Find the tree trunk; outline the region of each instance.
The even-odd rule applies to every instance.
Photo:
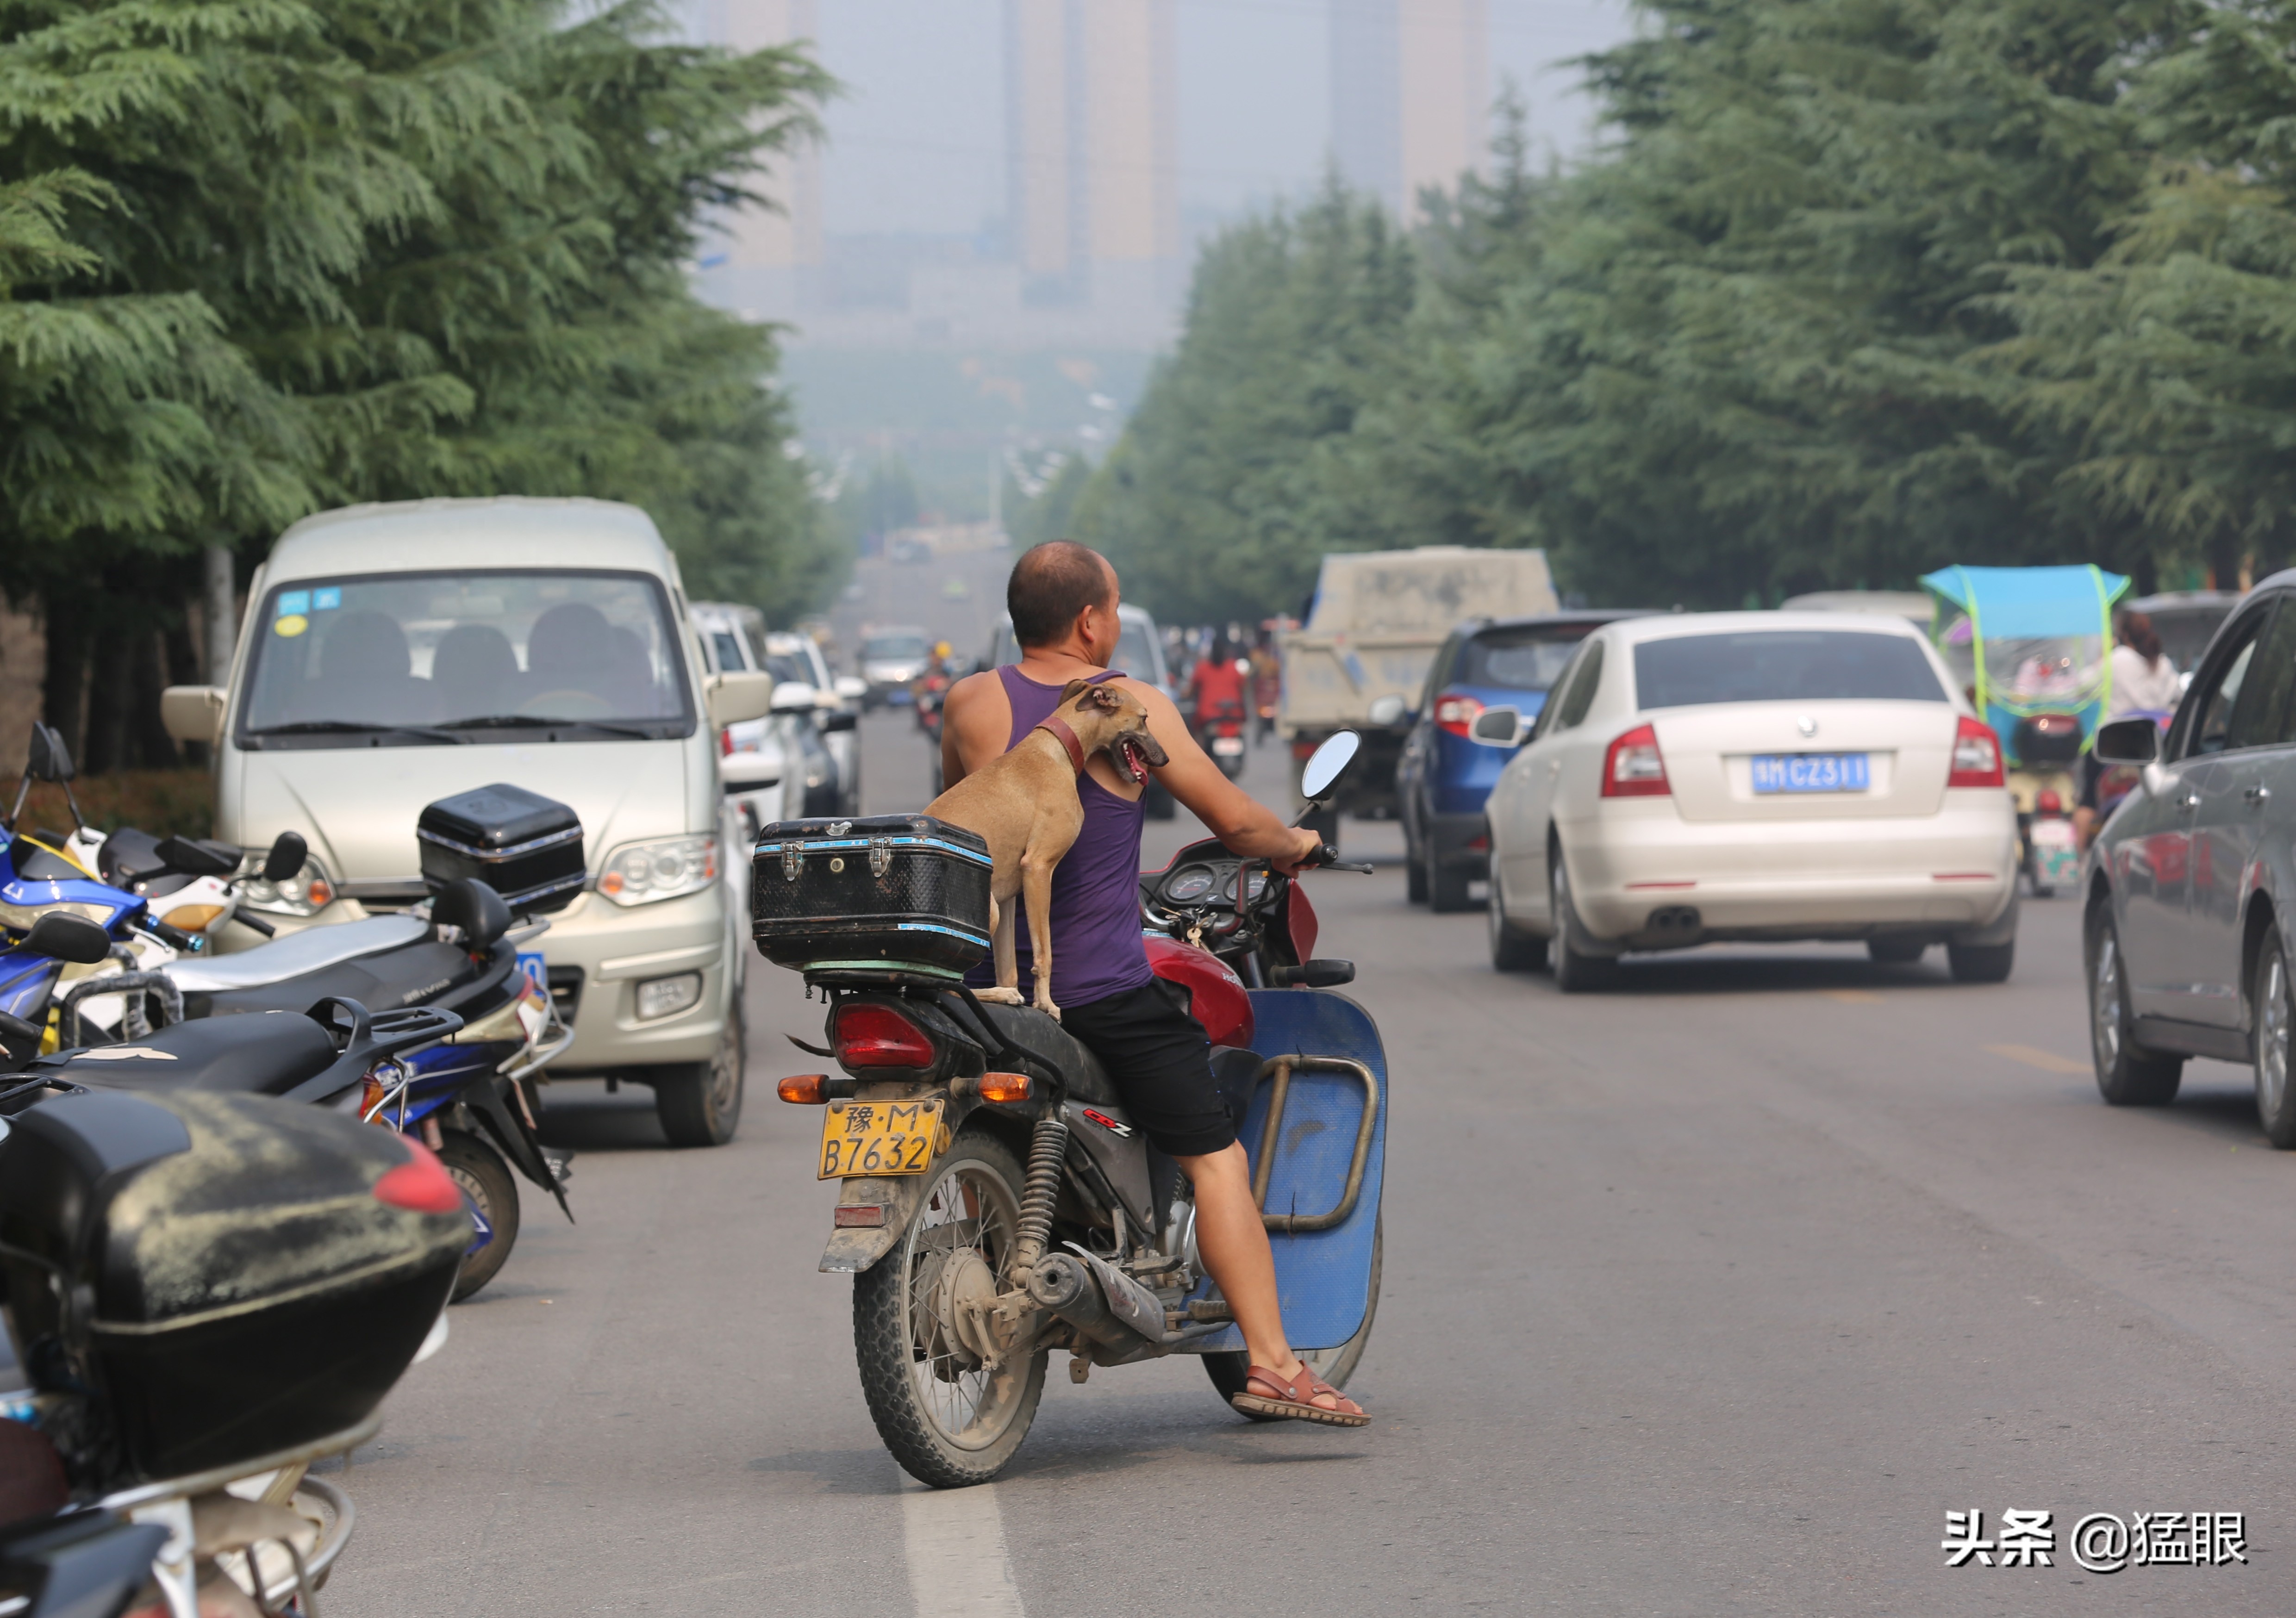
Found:
[[[216,686],[227,685],[234,649],[238,622],[234,553],[227,546],[211,543],[203,549],[203,573],[205,615],[205,682]]]

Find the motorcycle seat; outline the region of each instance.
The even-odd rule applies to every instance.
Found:
[[[340,924],[308,927],[246,951],[224,956],[184,958],[168,963],[164,968],[185,994],[225,993],[278,983],[363,957],[398,948],[425,937],[430,930],[428,924],[414,917],[395,914],[376,916]],[[300,1010],[310,1003],[308,998],[288,1009]]]
[[[156,1031],[142,1040],[62,1052],[40,1059],[35,1066],[77,1083],[106,1089],[184,1088],[245,1093],[282,1094],[326,1069],[340,1054],[327,1031],[307,1016],[281,1012],[263,1016],[184,1021]]]
[[[984,1003],[983,1009],[1009,1042],[1065,1079],[1071,1099],[1106,1106],[1119,1106],[1121,1099],[1111,1076],[1090,1050],[1064,1031],[1056,1020],[1027,1006]]]
[[[422,938],[398,948],[364,955],[276,981],[266,981],[234,989],[200,993],[186,987],[186,1012],[193,1017],[277,1010],[302,1011],[328,995],[352,1000],[378,1012],[415,1004],[438,1004],[481,976],[488,968],[474,963],[461,947]]]

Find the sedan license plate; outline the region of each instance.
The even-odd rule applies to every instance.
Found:
[[[943,1100],[913,1102],[847,1100],[832,1102],[825,1111],[818,1179],[922,1173],[929,1165],[939,1145]]]
[[[1753,791],[1758,795],[1807,793],[1843,793],[1869,791],[1871,783],[1868,755],[1864,753],[1754,756],[1751,760]]]

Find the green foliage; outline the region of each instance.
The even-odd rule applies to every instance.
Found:
[[[1171,621],[1202,622],[1294,607],[1313,582],[1317,558],[1326,549],[1377,548],[1396,537],[1377,489],[1361,489],[1350,450],[1358,416],[1389,374],[1414,298],[1414,253],[1375,204],[1348,194],[1332,182],[1308,207],[1248,221],[1218,235],[1199,262],[1179,352],[1158,370],[1128,430],[1078,504],[1073,535],[1109,554],[1131,595]]]
[[[644,0],[592,9],[524,0],[0,0],[0,543],[15,562],[9,587],[44,598],[51,625],[51,707],[77,623],[124,611],[147,624],[178,624],[193,550],[220,542],[256,557],[282,527],[314,509],[360,500],[510,493],[627,498],[650,510],[701,592],[758,601],[781,619],[806,612],[836,584],[837,559],[792,458],[788,412],[772,389],[774,336],[699,304],[683,276],[712,214],[746,200],[761,164],[803,131],[831,82],[796,48],[738,54],[668,43],[663,15]]]
[[[2265,0],[1647,0],[1636,39],[1582,63],[1615,137],[1599,158],[1571,174],[1533,173],[1511,106],[1488,176],[1423,200],[1423,223],[1389,249],[1411,270],[1399,297],[1317,301],[1351,253],[1307,221],[1361,217],[1364,206],[1327,195],[1303,214],[1254,221],[1215,241],[1200,263],[1185,337],[1084,502],[1084,524],[1160,609],[1198,617],[1272,604],[1327,551],[1378,543],[1542,544],[1564,586],[1601,601],[1726,606],[1835,584],[1903,585],[1939,564],[2096,560],[2144,576],[2286,554],[2296,460],[2296,221],[2289,208],[2296,81],[2296,4]]]

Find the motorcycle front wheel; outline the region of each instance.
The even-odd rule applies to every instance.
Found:
[[[967,1129],[931,1168],[919,1210],[893,1249],[855,1279],[854,1341],[865,1399],[884,1444],[906,1472],[934,1488],[961,1487],[988,1482],[1003,1469],[1026,1437],[1041,1398],[1047,1356],[1044,1350],[1017,1353],[992,1369],[964,1338],[965,1305],[992,1302],[1011,1268],[1023,1186],[1023,1173],[1013,1152],[993,1135]]]
[[[1376,1222],[1365,1317],[1357,1332],[1342,1344],[1332,1348],[1300,1352],[1300,1358],[1318,1377],[1344,1392],[1366,1348],[1374,1324],[1381,1287],[1383,1255],[1383,1213]],[[1209,1377],[1224,1402],[1245,1390],[1250,1362],[1249,1352],[1233,1351],[1200,1355]],[[1240,1411],[1255,1422],[1286,1418]]]
[[[457,1130],[445,1132],[438,1157],[473,1211],[474,1223],[486,1240],[465,1256],[449,1302],[460,1303],[484,1287],[502,1268],[515,1245],[520,1227],[521,1206],[516,1184],[506,1164],[490,1144],[472,1133]]]

